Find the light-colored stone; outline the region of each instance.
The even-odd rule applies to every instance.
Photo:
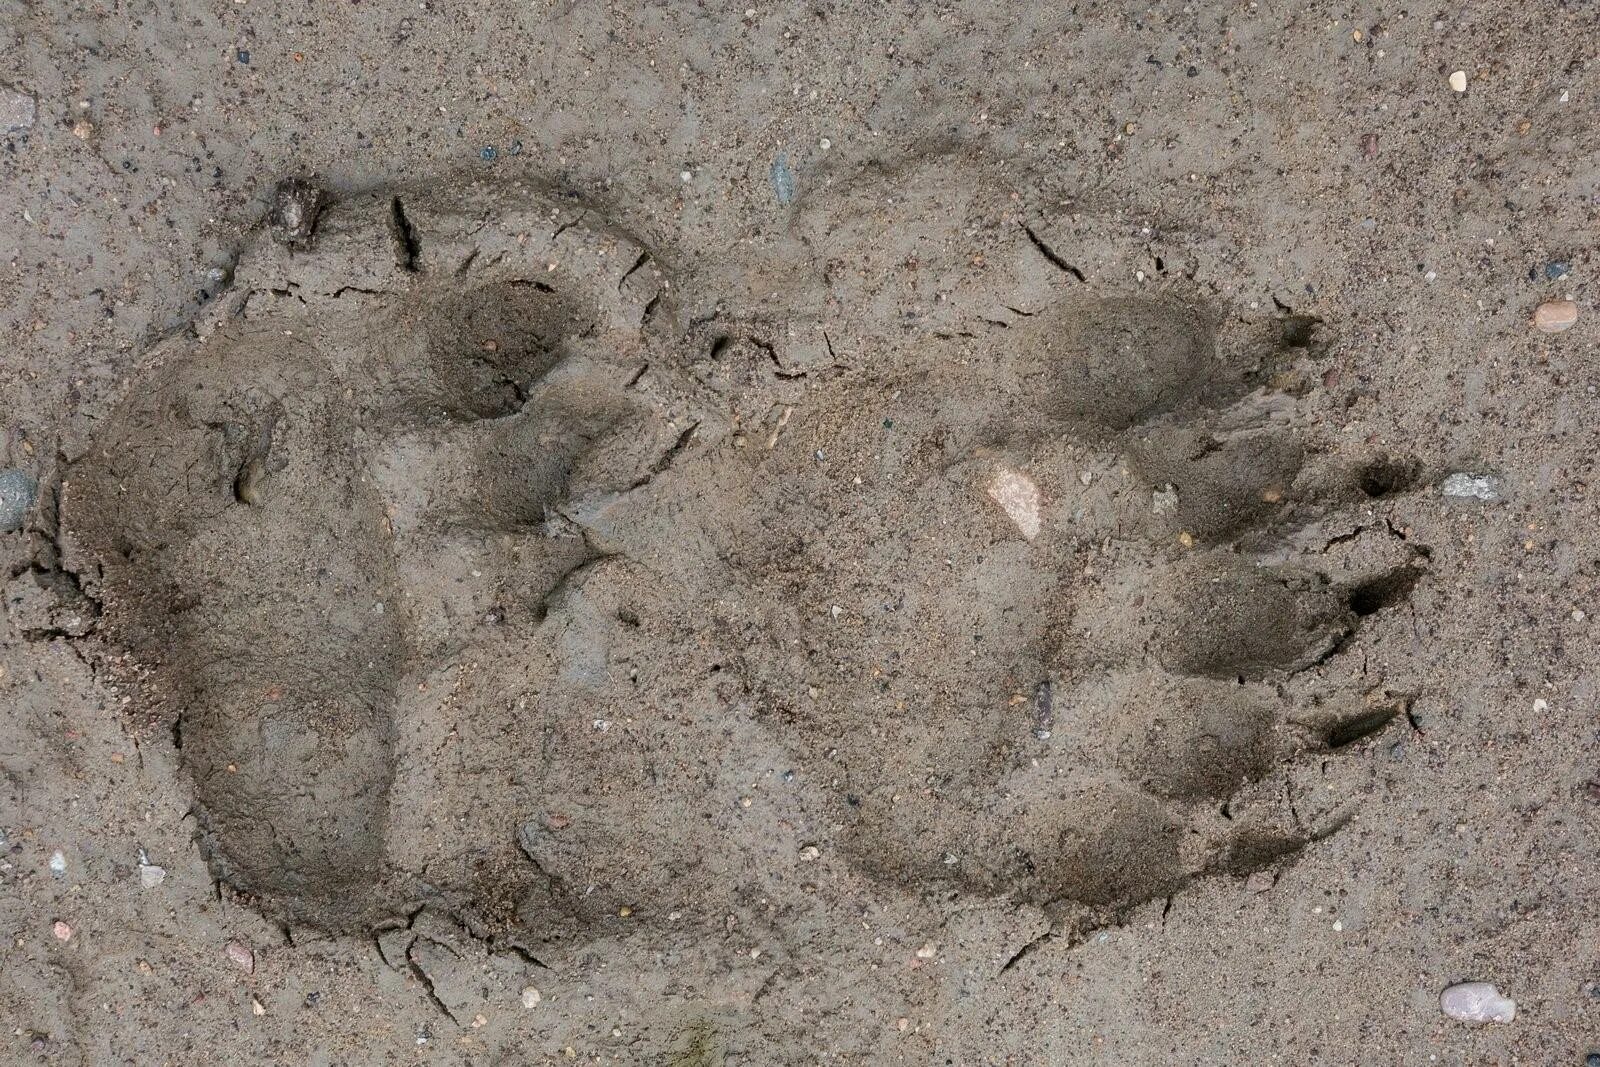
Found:
[[[247,973],[253,973],[254,967],[254,958],[252,950],[240,941],[235,940],[227,943],[225,952],[229,959]]]
[[[1465,71],[1458,70],[1451,73],[1448,78],[1448,82],[1451,89],[1458,93],[1462,93],[1466,92],[1468,80]]]
[[[532,986],[522,988],[520,996],[521,1002],[524,1008],[531,1009],[540,1004],[543,998],[541,992],[536,988]]]
[[[1440,492],[1447,497],[1462,499],[1473,499],[1490,502],[1500,499],[1500,491],[1498,481],[1491,475],[1467,472],[1455,472],[1445,477],[1440,484]]]
[[[1006,513],[1024,537],[1031,542],[1041,531],[1040,505],[1040,493],[1035,482],[1025,474],[999,467],[988,487],[987,493]]]
[[[139,870],[141,888],[149,889],[156,888],[163,884],[167,873],[164,867],[150,864],[141,864]]]
[[[1543,303],[1536,308],[1533,318],[1534,327],[1543,333],[1557,333],[1565,331],[1577,323],[1578,315],[1577,303],[1570,300],[1556,300]]]
[[[28,129],[35,123],[37,110],[35,98],[31,95],[8,87],[0,87],[0,128],[11,131]]]
[[[1177,512],[1179,504],[1179,495],[1175,486],[1168,484],[1161,488],[1154,490],[1152,494],[1151,510],[1154,515],[1161,516],[1171,515]]]
[[[1515,1019],[1516,1007],[1514,1000],[1502,995],[1493,984],[1482,982],[1465,982],[1450,986],[1443,990],[1440,996],[1440,1007],[1445,1015],[1458,1021],[1508,1023]]]

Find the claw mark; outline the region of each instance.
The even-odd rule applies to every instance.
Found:
[[[248,505],[257,505],[262,501],[262,483],[267,473],[266,461],[271,449],[277,419],[275,415],[250,444],[233,480],[232,488],[235,501]]]
[[[1086,276],[1084,272],[1075,266],[1069,263],[1053,250],[1032,228],[1025,224],[1020,224],[1030,241],[1043,257],[1059,270],[1072,276],[1079,282],[1086,282]]]
[[[641,330],[648,326],[658,312],[662,297],[662,293],[658,291],[646,304],[641,313],[640,326]]]
[[[414,951],[417,942],[413,941],[406,951],[405,957],[410,971],[421,983],[428,997],[438,1009],[443,1014],[461,1026],[461,1021],[451,1010],[438,994],[431,978],[416,958]]]
[[[1049,929],[1036,936],[1012,954],[1000,968],[996,975],[1003,975],[1038,947],[1050,939],[1055,933],[1054,929]]]
[[[391,199],[391,218],[392,230],[396,240],[399,268],[411,274],[420,271],[417,263],[420,252],[420,243],[414,227],[409,220],[400,197],[396,196]]]
[[[640,488],[664,471],[689,444],[700,423],[696,422],[687,427],[667,450],[652,463],[646,474],[631,486],[630,490]]]
[[[622,275],[618,281],[618,290],[621,291],[622,287],[631,276],[646,265],[651,258],[649,251],[642,251],[633,263]]]

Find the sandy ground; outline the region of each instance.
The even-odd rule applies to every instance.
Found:
[[[1596,235],[1600,16],[1584,3],[1471,4],[1442,9],[799,4],[768,7],[331,3],[77,4],[0,0],[0,287],[0,514],[6,614],[0,629],[0,1012],[6,1063],[1581,1064],[1600,1048],[1596,530]],[[1440,1010],[1443,989],[1486,981],[1517,1003],[1512,1021],[1463,1023]]]

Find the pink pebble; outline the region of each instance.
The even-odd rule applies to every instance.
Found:
[[[225,948],[225,955],[247,973],[253,973],[254,965],[254,959],[252,950],[238,940],[228,942]]]

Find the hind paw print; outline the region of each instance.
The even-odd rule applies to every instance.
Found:
[[[506,197],[471,189],[427,197],[363,196],[299,215],[291,241],[259,240],[243,257],[233,292],[195,339],[180,336],[153,352],[152,367],[68,478],[63,527],[97,559],[113,637],[148,667],[196,793],[203,848],[218,877],[291,920],[337,929],[370,923],[419,891],[394,877],[392,795],[402,724],[439,658],[470,650],[495,661],[509,638],[538,628],[553,598],[600,554],[568,512],[588,497],[625,492],[648,478],[677,435],[630,398],[626,386],[667,289],[642,246],[578,209],[531,193]],[[436,874],[425,892],[447,892]]]

